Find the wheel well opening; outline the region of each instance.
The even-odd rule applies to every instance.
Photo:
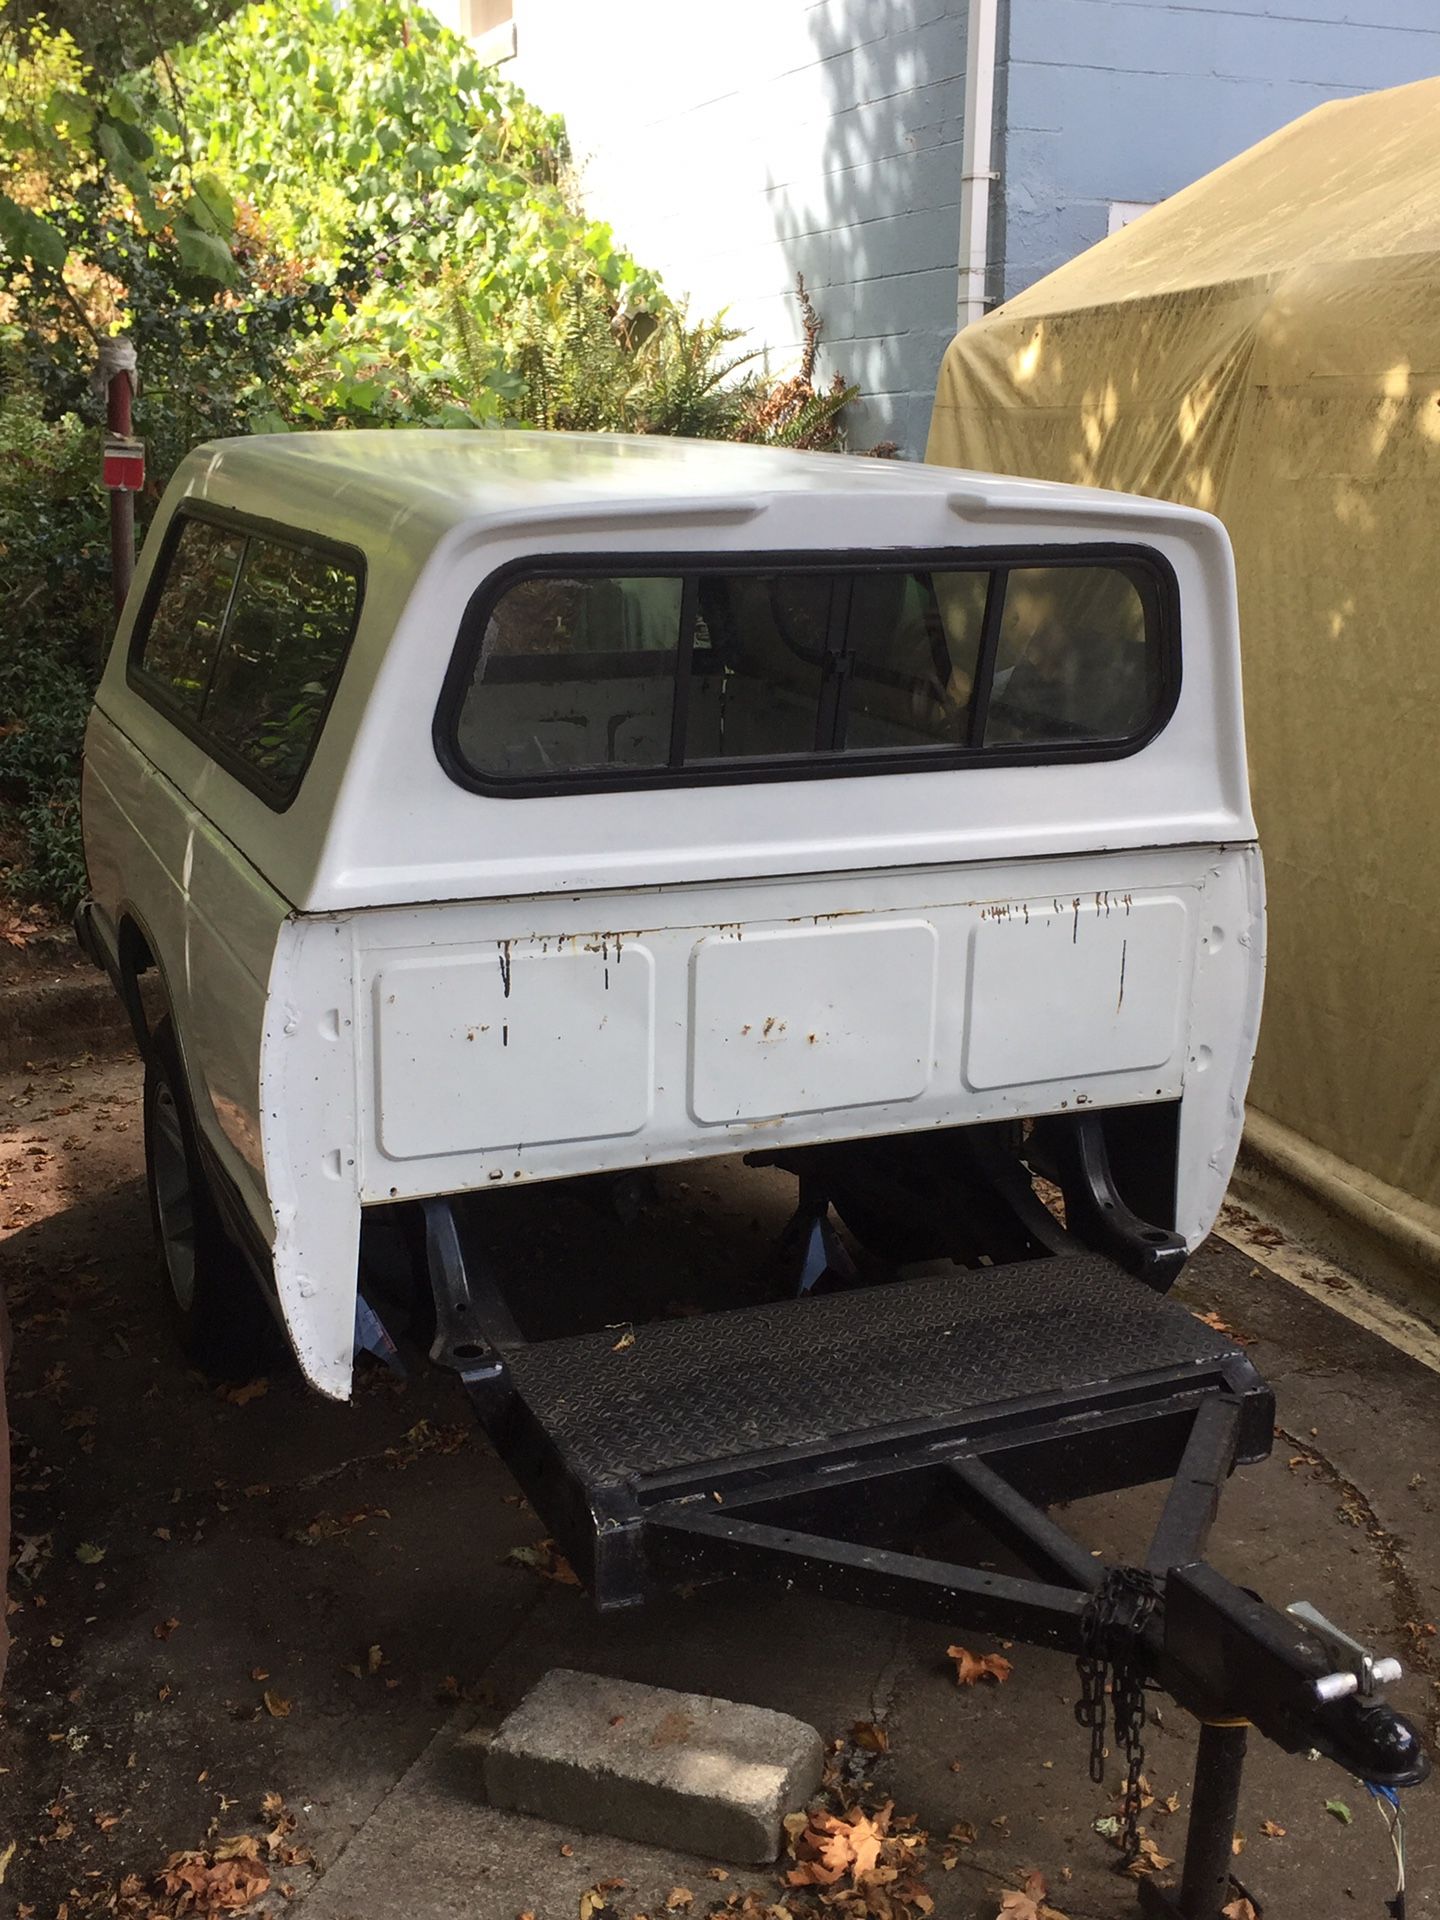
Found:
[[[156,963],[145,935],[133,920],[123,919],[120,924],[118,938],[118,956],[121,988],[137,1039],[144,1046],[150,1041],[158,1015],[155,1010],[154,996],[142,992],[141,979],[156,972]]]

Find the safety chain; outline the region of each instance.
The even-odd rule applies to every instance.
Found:
[[[1144,1757],[1145,1692],[1144,1630],[1162,1594],[1160,1578],[1144,1569],[1118,1565],[1108,1569],[1101,1584],[1088,1603],[1081,1621],[1082,1650],[1077,1661],[1082,1694],[1074,1709],[1077,1721],[1090,1732],[1089,1774],[1094,1783],[1103,1784],[1105,1773],[1107,1714],[1107,1679],[1115,1746],[1124,1758],[1125,1774],[1119,1833],[1122,1871],[1140,1852],[1138,1829]]]

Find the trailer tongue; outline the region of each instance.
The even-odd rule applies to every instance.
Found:
[[[1127,1763],[1122,1842],[1134,1849],[1146,1686],[1160,1687],[1202,1722],[1196,1781],[1181,1887],[1139,1883],[1147,1913],[1213,1920],[1230,1897],[1231,1846],[1248,1725],[1290,1752],[1318,1751],[1378,1791],[1418,1784],[1430,1769],[1415,1728],[1382,1697],[1399,1665],[1374,1658],[1304,1604],[1283,1614],[1222,1577],[1201,1558],[1223,1484],[1235,1466],[1262,1460],[1272,1448],[1274,1396],[1234,1341],[1099,1254],[1082,1253],[527,1343],[469,1244],[462,1212],[440,1199],[426,1203],[427,1247],[438,1316],[434,1357],[457,1370],[480,1419],[602,1610],[637,1605],[666,1588],[729,1577],[776,1579],[840,1598],[1068,1650],[1077,1656],[1096,1778],[1109,1742]],[[1168,1479],[1171,1484],[1143,1567],[1107,1566],[1069,1536],[1045,1510],[1090,1495]],[[1025,1569],[1020,1576],[906,1550],[942,1517],[971,1524],[977,1557],[1000,1541]]]

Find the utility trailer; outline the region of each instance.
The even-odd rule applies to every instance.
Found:
[[[274,436],[200,448],[172,482],[147,545],[87,732],[83,819],[91,887],[77,929],[126,1000],[146,1062],[146,1156],[163,1280],[191,1355],[217,1368],[253,1365],[274,1314],[312,1385],[347,1396],[356,1344],[386,1347],[398,1291],[429,1315],[431,1357],[456,1371],[481,1419],[603,1608],[701,1579],[770,1578],[1074,1651],[1096,1769],[1108,1736],[1125,1756],[1133,1838],[1145,1687],[1162,1686],[1203,1722],[1190,1839],[1180,1889],[1140,1883],[1149,1910],[1211,1920],[1225,1901],[1245,1723],[1393,1793],[1427,1771],[1416,1732],[1382,1697],[1395,1673],[1309,1608],[1278,1612],[1207,1567],[1202,1553],[1225,1477],[1271,1448],[1272,1396],[1236,1343],[1164,1296],[1216,1217],[1238,1145],[1261,996],[1264,890],[1245,770],[1233,573],[1225,532],[1209,516],[1146,499],[869,460],[612,436],[392,432]],[[484,1232],[501,1190],[574,1180],[624,1206],[651,1169],[737,1155],[795,1177],[796,1209],[765,1288],[694,1318],[534,1333],[524,1259],[496,1260]],[[1104,1567],[1068,1537],[1049,1510],[1092,1493],[1171,1481],[1144,1566]],[[1024,1577],[916,1550],[946,1514],[1017,1555]],[[860,1285],[855,1243],[883,1264]]]

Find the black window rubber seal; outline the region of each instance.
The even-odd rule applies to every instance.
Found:
[[[503,799],[866,777],[1017,766],[1049,767],[1131,758],[1155,741],[1174,714],[1182,684],[1181,602],[1174,570],[1164,555],[1152,548],[1120,541],[967,548],[706,551],[702,552],[540,552],[518,557],[489,573],[471,595],[463,614],[432,721],[432,744],[446,776],[473,793]],[[1088,566],[1141,572],[1154,584],[1160,672],[1146,726],[1121,738],[1059,743],[1008,743],[998,746],[849,749],[805,755],[686,762],[646,768],[589,769],[533,775],[489,775],[468,763],[459,746],[459,723],[490,614],[497,601],[518,579],[596,576],[611,578],[669,577],[778,572],[856,574],[878,571],[990,571],[993,577],[987,595],[976,681],[992,683],[1007,573],[1020,568]]]

